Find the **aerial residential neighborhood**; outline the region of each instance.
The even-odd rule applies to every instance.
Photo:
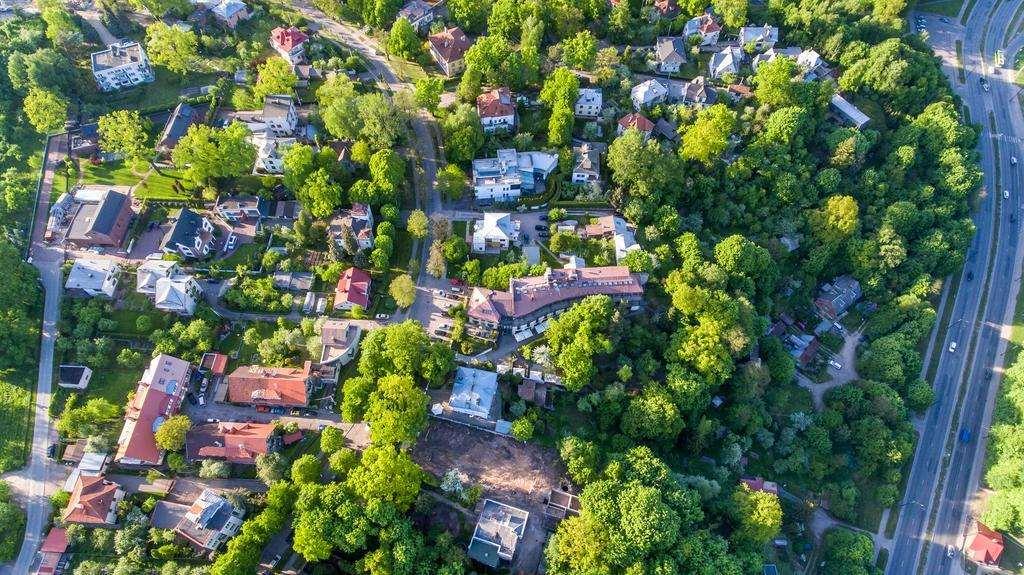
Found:
[[[195,0],[188,2],[0,1],[0,268],[0,344],[0,575],[539,574],[874,575],[1024,573],[1024,399],[1021,212],[1024,42],[1021,0],[923,0],[918,3],[714,0],[705,5],[668,0]]]

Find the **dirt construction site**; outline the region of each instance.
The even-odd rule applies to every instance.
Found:
[[[441,420],[431,419],[429,426],[421,436],[412,454],[415,461],[438,478],[454,467],[460,471],[467,485],[478,483],[484,488],[483,499],[490,499],[526,510],[530,513],[524,537],[519,541],[513,564],[513,573],[531,574],[537,572],[547,535],[544,525],[545,498],[551,489],[558,489],[564,478],[564,468],[556,452],[534,444],[522,444],[511,438]]]

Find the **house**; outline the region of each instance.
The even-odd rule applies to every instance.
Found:
[[[664,118],[659,118],[655,125],[654,132],[660,137],[672,142],[677,142],[679,138],[678,127],[675,123],[669,121]]]
[[[854,105],[839,94],[834,94],[830,101],[831,106],[847,121],[859,129],[863,128],[871,119]]]
[[[574,183],[587,183],[600,181],[600,153],[591,143],[585,142],[572,148],[573,154],[573,169],[570,180]]]
[[[83,390],[87,388],[88,384],[91,379],[92,371],[89,367],[78,365],[59,365],[59,373],[58,386],[67,389]]]
[[[100,297],[113,298],[122,268],[115,260],[81,258],[74,261],[65,283],[65,288],[72,297]]]
[[[229,222],[238,222],[247,219],[259,220],[266,217],[269,212],[268,202],[259,196],[241,194],[234,196],[219,196],[214,210],[225,220]]]
[[[745,485],[752,491],[763,492],[778,495],[779,493],[779,488],[777,483],[770,481],[768,481],[761,477],[746,477],[741,478],[741,482]]]
[[[308,87],[311,81],[322,79],[322,74],[320,70],[309,64],[297,64],[292,66],[292,70],[297,79],[295,86],[298,88],[304,88]]]
[[[500,414],[500,395],[498,391],[497,373],[468,367],[459,366],[456,371],[452,390],[448,404],[452,411],[476,418],[487,420],[496,420]]]
[[[527,511],[488,499],[484,499],[483,507],[468,547],[468,556],[477,562],[496,569],[503,561],[512,562],[519,541],[524,535],[529,516]]]
[[[320,361],[321,365],[337,365],[342,366],[348,364],[357,354],[362,333],[362,329],[359,325],[345,320],[335,319],[328,319],[321,327],[320,337],[322,344],[322,349]]]
[[[501,212],[484,212],[482,219],[474,220],[472,235],[472,250],[477,253],[492,252],[500,252],[506,250],[514,244],[518,244],[520,232],[520,222],[511,220],[511,213]]]
[[[1002,534],[989,528],[976,520],[974,525],[967,537],[968,542],[966,555],[972,560],[983,565],[997,565],[1004,549],[1004,540]]]
[[[299,120],[294,98],[289,95],[275,94],[265,96],[261,117],[266,129],[274,136],[279,137],[291,136],[295,134]]]
[[[675,16],[679,13],[679,8],[677,0],[654,0],[652,7],[654,13],[659,18],[671,18]]]
[[[223,376],[228,362],[228,356],[215,352],[207,352],[202,355],[200,365],[200,370],[211,374],[214,376]]]
[[[74,193],[73,214],[66,240],[75,246],[84,249],[95,246],[112,247],[120,247],[126,236],[134,214],[130,194],[126,187],[117,187],[91,185],[78,187]]]
[[[836,278],[831,282],[824,283],[820,288],[818,297],[813,301],[821,316],[834,321],[840,317],[859,300],[862,295],[860,284],[856,279],[849,275],[844,275]]]
[[[427,31],[435,19],[436,14],[432,5],[422,0],[409,0],[399,11],[396,18],[405,18],[419,35]]]
[[[216,492],[207,488],[193,502],[173,531],[201,552],[216,550],[227,540],[234,536],[240,529],[245,512],[244,507],[234,505]]]
[[[665,101],[668,94],[668,88],[658,80],[652,79],[641,83],[633,87],[630,92],[630,98],[636,110],[639,111]]]
[[[294,26],[288,28],[280,27],[272,29],[270,36],[270,43],[272,48],[284,59],[292,65],[303,62],[305,58],[305,43],[308,39],[307,35]]]
[[[704,76],[697,76],[691,80],[684,82],[672,82],[669,87],[669,100],[682,103],[687,105],[698,106],[712,105],[717,99],[717,91],[709,84]]]
[[[355,267],[351,267],[344,271],[338,281],[335,293],[334,310],[351,310],[357,305],[364,309],[368,309],[370,305],[371,276],[365,271]]]
[[[111,92],[155,81],[155,75],[144,49],[140,43],[132,41],[124,41],[107,46],[106,50],[91,53],[91,66],[94,79],[100,91]]]
[[[515,126],[516,112],[516,105],[508,88],[502,87],[485,92],[478,96],[476,101],[477,109],[481,124],[485,133],[492,133],[498,131],[513,131]]]
[[[346,241],[351,241],[352,245],[356,246],[356,251],[372,249],[374,245],[374,236],[373,232],[374,220],[372,209],[369,205],[354,202],[350,209],[341,211],[333,217],[328,228],[328,232],[338,246],[346,249]]]
[[[164,126],[155,148],[158,153],[169,154],[177,144],[181,137],[185,135],[191,125],[203,122],[202,114],[197,110],[185,102],[181,102],[174,109]]]
[[[257,456],[279,450],[283,445],[282,436],[275,432],[276,427],[274,423],[239,422],[222,422],[196,424],[186,433],[185,444],[185,454],[188,461],[214,460],[225,461],[233,464],[254,465]]]
[[[629,129],[635,129],[642,134],[645,140],[649,138],[655,126],[653,122],[640,113],[634,112],[620,118],[617,125],[617,134],[621,135]]]
[[[62,518],[65,523],[73,523],[96,527],[108,527],[116,524],[117,517],[116,513],[118,504],[124,497],[125,493],[117,483],[100,476],[92,477],[79,477],[71,494],[68,505],[62,513]]]
[[[71,492],[81,477],[94,477],[106,475],[105,474],[109,460],[108,454],[104,453],[88,452],[83,452],[75,468],[66,479],[63,488],[66,491]]]
[[[155,295],[157,281],[162,278],[169,278],[179,274],[180,268],[177,262],[169,260],[159,259],[159,254],[155,254],[156,258],[147,258],[138,268],[136,274],[136,292],[150,296]]]
[[[518,152],[514,149],[499,149],[496,158],[478,159],[472,162],[473,182],[477,201],[509,201],[519,197],[525,192],[530,194],[541,189],[547,178],[557,166],[558,156],[538,151]]]
[[[311,272],[290,272],[278,271],[273,274],[273,284],[275,288],[288,291],[294,291],[301,292],[311,290],[314,277]]]
[[[178,274],[170,277],[162,277],[157,280],[155,285],[154,300],[155,307],[160,310],[184,316],[192,316],[203,293],[201,287],[192,275]]]
[[[182,208],[174,218],[172,225],[164,235],[160,244],[161,251],[168,254],[178,254],[185,258],[202,258],[210,253],[214,239],[214,227],[211,221],[188,208]]]
[[[831,72],[828,64],[817,51],[811,49],[809,50],[802,50],[796,58],[796,62],[803,72],[805,81],[810,81],[829,76]]]
[[[247,5],[239,0],[219,0],[208,4],[207,7],[209,11],[219,23],[228,28],[234,30],[240,21],[247,20],[250,16]]]
[[[751,67],[755,72],[759,69],[761,65],[781,57],[788,58],[795,61],[803,51],[800,47],[788,47],[786,48],[771,48],[762,53],[755,55],[751,62]]]
[[[290,407],[302,407],[307,405],[315,382],[312,373],[311,362],[306,361],[301,368],[283,367],[241,366],[227,376],[227,399],[230,403]]]
[[[601,89],[597,88],[581,88],[577,99],[574,105],[574,116],[584,118],[596,118],[600,116],[603,108],[603,93]]]
[[[773,48],[779,39],[779,29],[766,23],[762,26],[749,26],[741,27],[739,33],[739,44],[743,47],[752,46],[755,51],[762,51]]]
[[[614,300],[636,308],[642,304],[643,286],[639,275],[633,274],[626,267],[612,266],[608,267],[584,267],[576,269],[548,269],[540,276],[510,279],[508,292],[475,287],[469,297],[467,313],[470,323],[487,328],[513,334],[532,329],[542,331],[546,328],[547,320],[556,316],[584,297],[601,294],[608,295]]]
[[[814,335],[803,333],[798,334],[789,334],[783,339],[783,343],[800,368],[807,368],[815,358],[820,346],[820,340]]]
[[[99,142],[98,125],[95,121],[90,123],[83,124],[75,131],[70,134],[70,154],[74,157],[87,157],[91,156],[97,151]]]
[[[462,71],[465,66],[463,58],[472,43],[463,31],[458,27],[452,27],[428,36],[429,53],[447,77],[452,77]]]
[[[727,88],[728,92],[734,101],[737,100],[752,98],[754,94],[752,89],[748,86],[741,84],[730,84]]]
[[[727,47],[713,54],[709,62],[709,75],[713,78],[717,79],[727,75],[734,75],[739,72],[739,68],[743,60],[743,53],[741,49],[736,47]]]
[[[581,236],[588,239],[598,238],[611,240],[615,248],[616,261],[619,262],[631,252],[641,248],[636,241],[634,231],[622,217],[611,215],[598,217],[595,222],[584,227]]]
[[[264,132],[255,132],[250,137],[250,141],[257,150],[257,158],[254,167],[254,173],[284,174],[283,156],[286,149],[298,141],[294,138],[278,138],[269,136]]]
[[[699,37],[699,46],[713,46],[717,44],[721,30],[721,25],[716,22],[712,14],[708,13],[704,13],[699,16],[692,18],[685,23],[683,30],[683,37],[688,39],[695,36]]]
[[[66,558],[65,554],[69,546],[69,541],[65,529],[58,527],[52,527],[43,541],[29,571],[33,575],[58,575],[68,570],[70,558]]]
[[[658,37],[654,47],[654,54],[656,69],[659,73],[666,74],[674,74],[679,72],[681,66],[686,63],[686,53],[687,47],[683,38],[679,37]]]
[[[143,374],[125,411],[125,423],[118,440],[118,447],[114,460],[124,465],[160,465],[163,460],[163,452],[155,443],[155,432],[166,419],[176,414],[188,388],[193,371],[192,363],[166,354],[160,354],[153,358]]]

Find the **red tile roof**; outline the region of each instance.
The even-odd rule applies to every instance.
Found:
[[[164,420],[178,412],[181,401],[187,390],[191,373],[191,364],[187,361],[171,356],[162,354],[152,360],[139,382],[135,393],[126,409],[124,428],[118,441],[118,450],[115,456],[115,460],[129,459],[151,464],[159,464],[162,459],[162,451],[155,443],[155,431]]]
[[[202,357],[201,364],[202,367],[209,370],[214,375],[223,375],[225,372],[228,359],[226,355],[218,353],[204,353]]]
[[[452,62],[461,59],[472,44],[464,32],[458,27],[453,27],[429,36],[428,40],[432,48],[440,58],[447,62]]]
[[[631,127],[635,128],[639,131],[649,133],[654,129],[654,123],[650,120],[641,114],[635,112],[627,115],[621,118],[618,123],[623,129],[627,129]]]
[[[65,529],[57,527],[52,527],[43,542],[39,550],[41,553],[63,553],[67,550],[69,543]]]
[[[510,116],[515,115],[515,106],[508,88],[502,87],[484,93],[477,97],[476,102],[480,118],[492,118]]]
[[[741,481],[749,487],[753,491],[760,491],[778,495],[779,492],[777,483],[770,481],[768,481],[761,477],[755,477],[751,478],[742,478]]]
[[[269,453],[269,439],[274,433],[275,425],[270,423],[222,422],[197,425],[190,429],[186,437],[186,453],[189,459],[219,459],[238,464],[254,464],[257,455]]]
[[[282,440],[285,445],[289,445],[294,443],[302,439],[304,433],[300,430],[295,431],[295,432],[287,434],[283,436]]]
[[[975,522],[977,531],[969,544],[968,552],[971,558],[976,561],[987,564],[997,564],[1004,549],[1004,543],[1002,534],[991,529],[979,522]]]
[[[655,0],[654,7],[660,14],[665,15],[673,14],[678,11],[678,3],[674,0]]]
[[[308,38],[308,36],[293,26],[286,29],[281,27],[277,27],[271,31],[271,42],[278,47],[287,52],[291,52],[291,50],[305,42]]]
[[[276,406],[307,406],[308,402],[306,381],[311,372],[311,362],[305,361],[303,368],[278,368],[255,366],[241,366],[227,376],[228,390],[228,402],[246,404],[258,404]]]
[[[369,307],[370,299],[371,276],[366,271],[353,267],[347,269],[339,279],[335,293],[335,306],[337,307],[340,302],[346,302],[363,307],[364,309]]]
[[[63,514],[63,518],[65,522],[88,524],[107,524],[107,518],[119,487],[117,483],[107,480],[101,476],[80,476],[70,497],[69,503]]]

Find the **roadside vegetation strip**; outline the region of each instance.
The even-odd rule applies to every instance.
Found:
[[[1024,22],[1021,22],[1021,17],[1024,12],[1024,1],[1017,6],[1017,7],[1007,27],[1007,33],[1004,35],[1002,47],[1006,48],[1014,34],[1021,26]]]
[[[916,9],[920,11],[938,14],[950,17],[955,17],[959,14],[965,0],[926,0],[928,1],[918,3]]]
[[[962,14],[960,18],[960,25],[966,25],[968,20],[975,5],[977,0],[969,0],[967,5]]]
[[[943,489],[948,472],[950,459],[947,455],[955,444],[961,418],[961,413],[967,390],[965,385],[971,374],[980,331],[984,322],[977,319],[984,319],[988,301],[988,295],[995,263],[995,254],[999,238],[1002,197],[998,192],[993,191],[995,204],[991,241],[989,245],[987,262],[981,294],[974,323],[970,332],[968,352],[964,364],[965,368],[957,383],[956,400],[941,458],[940,471],[932,496],[931,506],[924,534],[925,542],[930,539],[939,508],[939,502],[943,494]],[[994,136],[995,128],[994,114],[989,112],[990,137],[993,147],[994,177],[996,190],[1001,189],[1000,155],[998,141]],[[916,573],[921,574],[925,567],[925,562],[929,548],[925,543],[919,554]]]
[[[939,322],[936,329],[937,331],[935,339],[932,346],[930,359],[924,376],[925,380],[932,383],[936,373],[939,361],[942,356],[942,349],[948,329],[957,295],[961,282],[962,274],[958,274],[951,277],[945,303],[941,311]]]
[[[964,68],[963,49],[963,45],[962,40],[958,39],[955,41],[956,58],[957,78],[960,84],[966,84],[966,76]]]

